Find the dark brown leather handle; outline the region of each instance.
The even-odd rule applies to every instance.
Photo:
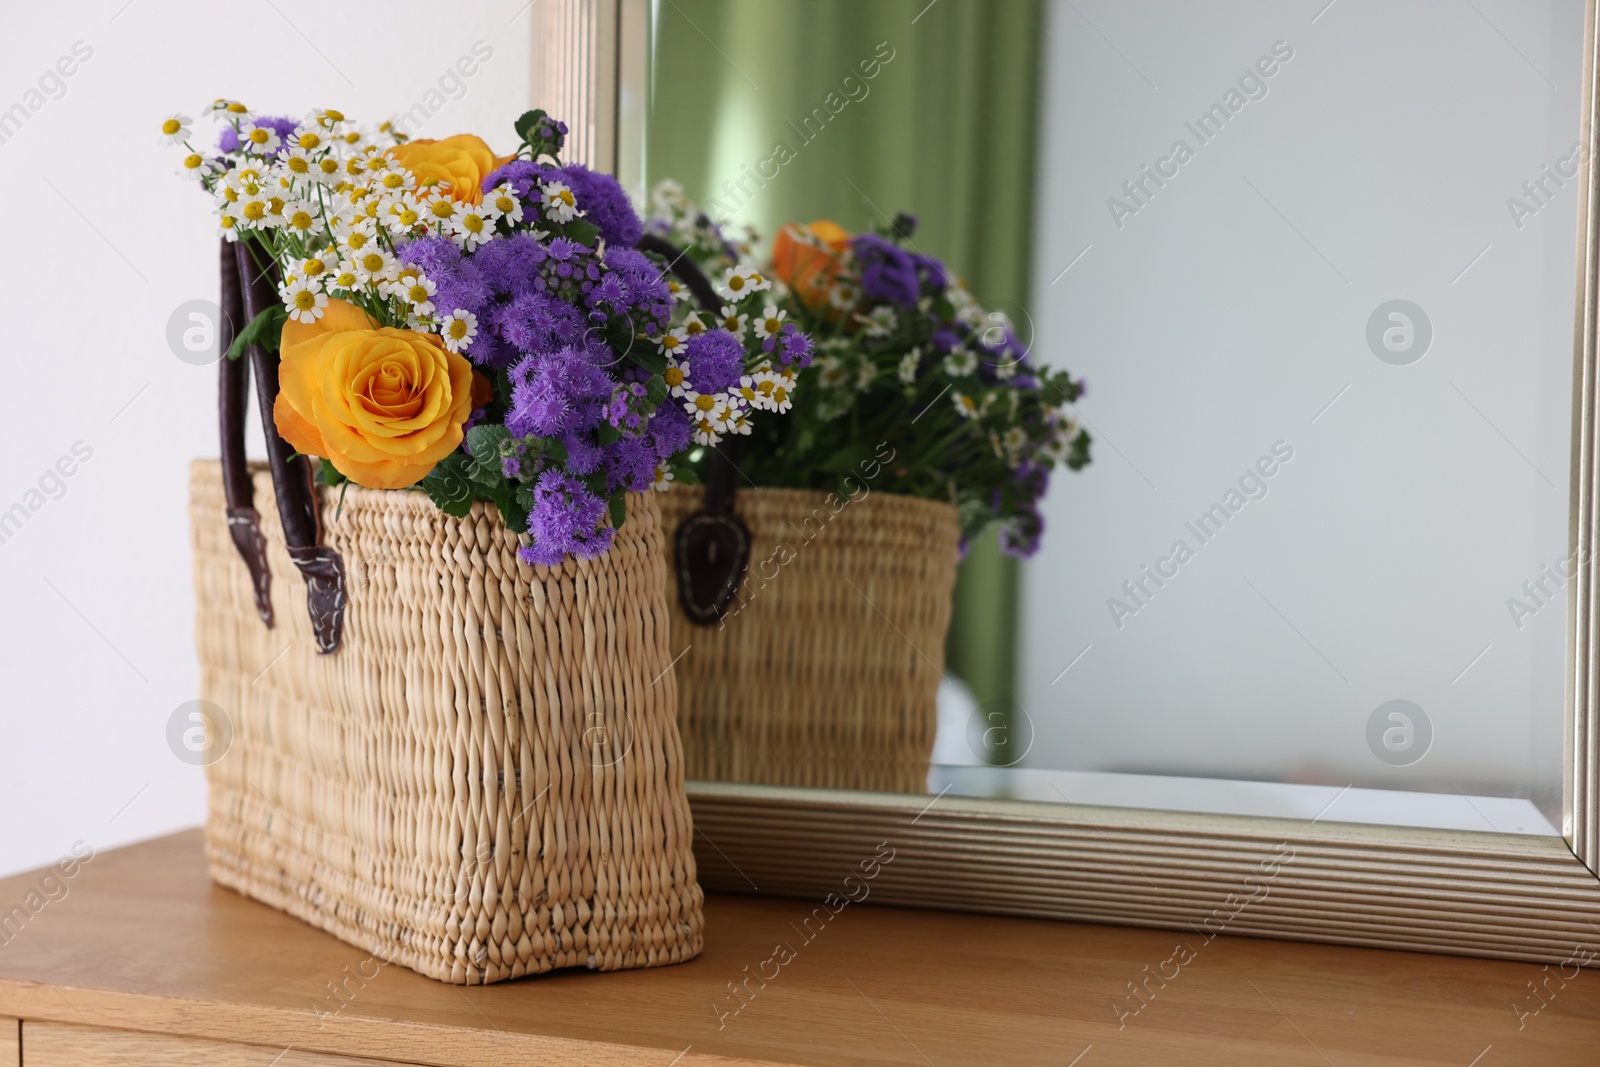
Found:
[[[312,468],[307,458],[296,454],[276,430],[273,411],[279,388],[279,355],[252,343],[242,358],[248,358],[255,378],[269,464],[289,556],[306,581],[308,610],[319,653],[335,652],[340,645],[346,596],[343,562],[336,550],[320,544],[320,528]],[[248,237],[232,245],[243,308],[242,321],[248,322],[277,302],[276,266],[264,258],[259,266],[253,256]],[[242,442],[242,416],[238,421]]]
[[[229,359],[224,356],[219,362],[219,407],[221,442],[221,463],[228,527],[233,541],[250,574],[255,605],[261,620],[270,628],[274,623],[270,593],[270,574],[259,514],[254,507],[253,488],[246,455],[244,429],[249,380],[249,363],[244,359]],[[245,319],[237,259],[233,246],[222,240],[220,262],[220,321],[217,332],[219,351],[227,353]]]
[[[675,564],[680,604],[689,620],[702,626],[720,622],[730,610],[747,569],[751,552],[751,534],[735,511],[739,459],[744,439],[736,434],[711,449],[701,508],[681,521],[675,536]],[[687,255],[661,238],[645,234],[636,247],[665,257],[668,269],[683,281],[704,309],[717,315],[719,304],[714,287]]]

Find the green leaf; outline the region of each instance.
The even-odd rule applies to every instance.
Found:
[[[600,425],[597,429],[596,434],[598,441],[602,446],[611,444],[620,439],[624,433],[620,427],[614,426],[607,422]]]
[[[226,354],[228,359],[237,359],[250,344],[258,344],[267,352],[278,352],[283,326],[287,318],[286,311],[281,304],[274,303],[254,317],[234,339]]]
[[[653,411],[661,406],[667,399],[669,390],[663,378],[658,374],[649,379],[646,385],[647,392],[646,403],[647,409]]]
[[[419,484],[429,495],[431,500],[445,513],[455,517],[465,517],[470,510],[474,497],[472,483],[468,473],[469,457],[456,451],[439,462]]]
[[[629,355],[637,365],[653,375],[661,375],[667,368],[667,357],[653,347],[653,343],[647,338],[639,338],[630,351]]]
[[[475,482],[493,487],[503,480],[501,460],[502,456],[501,448],[511,437],[510,432],[501,424],[484,423],[472,428],[467,432],[467,446],[471,454],[467,471],[470,478]]]
[[[592,249],[596,246],[600,232],[599,227],[583,218],[576,218],[565,224],[565,235],[569,238],[588,248]]]
[[[613,528],[620,529],[625,521],[626,511],[625,492],[619,491],[610,497],[608,503],[609,515]]]
[[[322,458],[319,465],[317,479],[321,484],[329,486],[336,486],[348,481],[347,477],[337,470],[331,461],[326,458]]]

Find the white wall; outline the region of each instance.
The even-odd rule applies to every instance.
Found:
[[[1518,229],[1505,202],[1577,140],[1583,4],[1578,0],[1383,3],[1375,0],[1187,4],[1084,0],[1050,5],[1032,314],[1042,357],[1088,377],[1082,412],[1096,438],[1093,467],[1058,482],[1049,500],[1046,547],[1026,571],[1023,706],[1037,733],[1029,765],[1474,790],[1558,799],[1565,599],[1515,626],[1506,600],[1566,551],[1576,196],[1572,181]],[[1246,506],[1119,630],[1105,602],[1181,539],[1199,545],[1185,528],[1279,440],[1295,455]],[[1413,700],[1434,725],[1433,750],[1412,767],[1390,768],[1368,750],[1366,721],[1380,703]],[[1432,349],[1409,367],[1381,363],[1364,339],[1369,314],[1394,297],[1418,303],[1434,323]],[[1205,146],[1186,128],[1280,40],[1294,55]],[[1119,228],[1106,202],[1182,137],[1198,151]]]
[[[190,457],[216,455],[216,369],[181,363],[166,346],[167,318],[178,304],[217,295],[215,230],[205,196],[173,175],[178,155],[158,143],[158,122],[172,109],[196,116],[216,96],[231,96],[273,113],[299,114],[320,105],[376,120],[422,101],[433,110],[420,135],[478,132],[501,150],[512,145],[511,121],[530,105],[530,20],[525,0],[485,0],[424,9],[369,0],[337,4],[276,0],[274,4],[105,0],[91,4],[31,4],[11,10],[0,47],[0,110],[18,102],[75,42],[92,53],[70,77],[0,147],[0,199],[5,205],[0,273],[6,332],[0,393],[0,512],[18,502],[80,440],[93,454],[0,550],[0,817],[0,875],[53,861],[80,839],[99,849],[197,824],[204,816],[204,773],[174,758],[163,733],[173,708],[197,696],[185,478]],[[451,69],[480,40],[494,51],[469,79],[451,80]]]

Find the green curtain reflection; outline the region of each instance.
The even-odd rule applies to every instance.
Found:
[[[783,0],[657,0],[647,155],[649,181],[670,175],[699,203],[768,237],[784,222],[831,218],[853,232],[868,228],[903,210],[919,216],[916,246],[950,264],[986,306],[1006,309],[1025,331],[1041,16],[1038,0]],[[972,547],[961,568],[947,656],[950,671],[970,684],[984,708],[1008,716],[1013,705],[1016,669],[1017,567],[988,534]]]

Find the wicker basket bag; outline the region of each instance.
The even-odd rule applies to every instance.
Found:
[[[702,948],[702,893],[696,879],[668,640],[665,542],[654,494],[632,494],[612,548],[600,558],[538,568],[517,560],[517,540],[493,508],[478,503],[464,519],[446,516],[421,492],[312,487],[307,459],[293,456],[266,418],[268,465],[244,462],[242,408],[251,366],[267,412],[277,389],[276,356],[251,345],[248,360],[222,360],[223,460],[195,462],[190,475],[201,692],[231,740],[208,763],[207,853],[214,880],[320,927],[374,955],[444,981],[475,985],[573,966],[611,971],[689,960]],[[230,287],[249,266],[223,246],[224,318],[236,322],[274,297],[270,282],[230,309]]]
[[[743,488],[734,497],[733,510],[750,532],[749,566],[725,617],[709,626],[691,623],[679,600],[677,567],[671,568],[672,640],[678,683],[678,720],[689,778],[899,792],[925,790],[936,725],[936,702],[959,554],[957,511],[949,504],[872,491],[853,500],[818,491]],[[703,490],[679,486],[662,495],[662,510],[668,535],[701,506]]]

